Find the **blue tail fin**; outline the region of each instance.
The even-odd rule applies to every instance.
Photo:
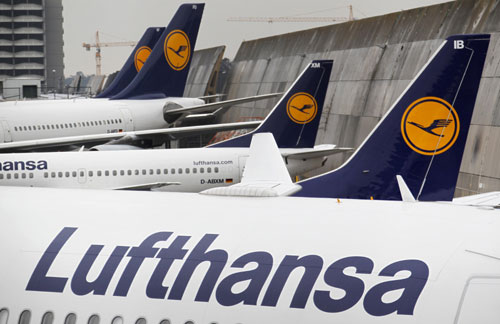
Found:
[[[197,37],[202,15],[204,8],[204,4],[183,4],[179,8],[153,49],[149,57],[138,74],[126,88],[110,99],[148,99],[170,97],[182,97],[186,83],[193,52]]]
[[[396,200],[401,200],[396,175],[402,176],[414,197],[422,201],[447,201],[452,200],[484,64],[490,39],[490,35],[456,35],[448,38],[367,138],[345,164],[334,171],[300,182],[303,189],[294,195],[306,197],[325,197]]]
[[[281,99],[258,128],[251,132],[210,146],[211,147],[249,147],[253,134],[267,132],[272,133],[279,148],[308,148],[314,146],[323,106],[333,64],[333,60],[316,60],[309,64],[288,91]]]
[[[152,27],[147,29],[142,37],[120,71],[110,85],[95,98],[109,98],[115,95],[128,86],[141,69],[166,27]]]

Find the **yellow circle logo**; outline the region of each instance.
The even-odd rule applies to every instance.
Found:
[[[443,153],[452,147],[458,137],[460,126],[458,115],[454,108],[445,100],[435,97],[425,97],[415,101],[406,109],[401,122],[401,130],[404,140],[411,149],[418,153],[425,155],[435,155]]]
[[[304,92],[294,94],[288,101],[287,104],[287,113],[290,119],[299,124],[304,124],[308,123],[314,119],[317,113],[318,108],[317,103],[314,97],[309,94]]]
[[[164,44],[164,51],[165,57],[169,65],[175,70],[179,71],[185,68],[189,61],[191,52],[191,48],[189,40],[187,36],[183,31],[179,30],[175,30],[170,32],[166,38]]]
[[[142,46],[137,50],[135,54],[134,61],[135,67],[138,73],[141,70],[147,59],[151,53],[151,49],[147,46]]]

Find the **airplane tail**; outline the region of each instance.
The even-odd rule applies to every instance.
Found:
[[[182,97],[184,90],[196,41],[204,7],[203,3],[196,4],[185,4],[181,5],[172,19],[168,26],[164,31],[148,58],[137,75],[127,87],[110,99],[149,99],[169,97]]]
[[[120,71],[109,86],[100,93],[96,98],[109,98],[117,94],[128,86],[141,69],[166,27],[152,27],[147,29],[128,58]]]
[[[288,91],[280,100],[257,129],[247,134],[214,144],[208,147],[250,147],[250,145],[253,134],[266,132],[272,133],[279,148],[313,148],[315,142],[320,119],[325,99],[333,63],[333,60],[313,60],[305,69]]]
[[[402,200],[395,175],[401,175],[414,197],[421,201],[450,201],[453,197],[471,119],[491,35],[455,35],[446,40],[348,161],[334,171],[299,182],[303,189],[294,195],[305,197],[323,197],[394,200]]]

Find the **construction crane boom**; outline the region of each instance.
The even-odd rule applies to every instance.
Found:
[[[96,56],[95,54],[96,62],[96,75],[101,75],[101,47],[105,47],[126,46],[134,46],[138,43],[130,41],[112,42],[100,42],[99,37],[99,31],[96,31],[95,42],[94,44],[84,43],[82,44],[84,48],[89,52],[91,47],[95,47],[96,49]]]
[[[349,5],[349,17],[300,17],[296,16],[270,17],[231,17],[227,19],[227,21],[234,22],[263,22],[272,23],[309,22],[329,22],[348,21],[352,21],[355,19],[353,15],[353,10],[352,5]]]

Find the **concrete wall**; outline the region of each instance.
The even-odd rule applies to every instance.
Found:
[[[466,33],[493,33],[464,157],[457,186],[456,196],[500,189],[500,60],[500,0],[459,0],[451,2],[360,20],[245,42],[241,46],[235,58],[227,87],[229,99],[286,90],[311,59],[331,59],[335,60],[316,144],[333,143],[343,146],[357,147],[364,139],[445,38],[451,34]],[[278,99],[273,99],[234,107],[223,116],[223,121],[238,120],[242,117],[265,116]],[[332,169],[340,165],[349,156],[345,154],[330,157],[326,165],[318,173]]]
[[[194,51],[192,62],[190,68],[184,93],[184,97],[199,97],[212,94],[212,90],[215,86],[218,71],[225,49],[225,45],[217,47]]]

